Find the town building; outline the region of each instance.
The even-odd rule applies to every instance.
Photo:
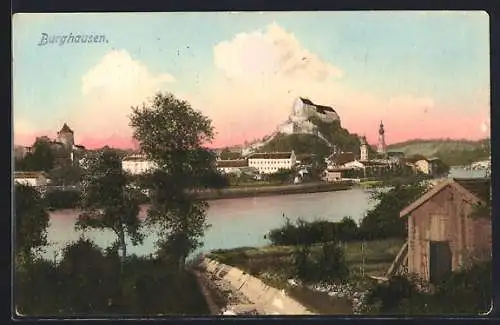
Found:
[[[417,275],[425,281],[434,282],[440,280],[451,272],[457,270],[466,265],[473,259],[491,258],[492,236],[491,216],[473,217],[478,203],[485,206],[491,205],[491,182],[489,178],[475,179],[449,179],[442,181],[434,186],[426,193],[401,211],[399,217],[407,219],[408,238],[387,273],[387,276],[406,272]]]
[[[349,171],[351,169],[339,168],[328,168],[323,172],[322,179],[323,181],[328,182],[332,182],[341,181],[344,177],[343,172]]]
[[[264,153],[257,153],[251,154],[248,158],[248,166],[256,168],[261,174],[270,174],[278,172],[281,169],[291,170],[295,166],[296,162],[296,156],[294,151],[290,152],[286,152]]]
[[[385,132],[383,122],[381,121],[379,128],[379,132],[377,149],[377,153],[381,155],[385,155],[387,151],[385,139]]]
[[[131,155],[126,157],[122,159],[122,169],[126,172],[133,175],[137,175],[146,173],[150,171],[156,167],[156,164],[152,161],[148,160],[145,156],[138,154],[134,154],[136,155]]]
[[[399,160],[406,157],[404,152],[392,151],[388,151],[387,154],[388,159]]]
[[[240,159],[236,160],[217,160],[216,165],[217,165],[217,169],[218,171],[223,173],[228,174],[234,173],[239,174],[241,173],[241,168],[246,167],[248,167],[248,161],[245,159]]]
[[[370,157],[369,156],[369,146],[365,137],[364,136],[360,138],[360,160],[363,161],[368,161]]]
[[[356,160],[356,156],[354,153],[350,152],[341,152],[339,153],[335,153],[331,155],[327,158],[327,164],[330,166],[334,166],[339,167],[344,165],[347,163],[352,162]]]
[[[50,180],[45,172],[41,171],[17,171],[15,172],[14,173],[14,182],[18,184],[26,185],[34,187],[45,186],[49,184]]]
[[[421,159],[415,162],[414,164],[416,171],[420,172],[427,175],[433,176],[437,175],[439,166],[440,160],[439,158],[431,158],[427,159]]]

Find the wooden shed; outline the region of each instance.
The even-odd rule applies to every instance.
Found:
[[[388,276],[404,271],[418,276],[424,280],[431,282],[438,281],[451,272],[457,270],[473,259],[480,259],[491,256],[492,234],[491,217],[474,218],[473,214],[477,204],[489,205],[491,201],[491,186],[490,179],[474,179],[448,179],[437,184],[425,194],[400,212],[400,217],[408,219],[408,239],[402,248],[388,272]]]

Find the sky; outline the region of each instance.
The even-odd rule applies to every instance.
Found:
[[[211,119],[217,136],[211,145],[218,147],[238,144],[270,134],[288,118],[296,97],[307,97],[317,104],[332,106],[340,116],[342,125],[351,132],[366,136],[371,143],[376,143],[380,121],[385,125],[386,142],[390,144],[416,138],[483,139],[490,134],[489,16],[480,11],[390,12],[343,12],[151,13],[17,14],[13,18],[13,128],[15,144],[29,145],[40,135],[54,136],[65,122],[74,130],[76,143],[92,148],[108,145],[125,148],[133,146],[129,124],[130,108],[147,103],[158,91],[171,93]],[[92,35],[93,43],[41,43],[44,33],[49,41],[55,36],[70,36]]]

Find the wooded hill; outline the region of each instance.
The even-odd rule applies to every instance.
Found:
[[[438,157],[449,166],[466,165],[479,160],[488,159],[491,153],[491,144],[490,139],[486,139],[474,141],[468,140],[442,139],[432,139],[428,140],[422,139],[416,139],[389,145],[387,150],[404,152],[406,156],[421,155],[428,157]]]

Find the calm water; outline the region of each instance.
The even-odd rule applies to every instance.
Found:
[[[280,226],[283,222],[283,214],[293,221],[300,217],[306,220],[311,221],[317,218],[322,218],[332,221],[337,221],[346,216],[350,216],[358,222],[375,203],[369,200],[370,192],[359,188],[349,190],[333,192],[299,194],[265,197],[230,199],[211,201],[207,216],[208,223],[212,225],[204,237],[204,246],[202,250],[208,250],[220,248],[231,248],[243,246],[262,246],[269,242],[262,237],[270,230]],[[45,253],[46,258],[53,258],[55,253],[70,242],[78,239],[81,233],[74,230],[74,225],[78,214],[76,210],[59,210],[51,213],[48,234],[50,244]],[[154,230],[150,230],[144,244],[136,247],[129,245],[128,252],[140,255],[154,253],[156,237]],[[85,236],[93,240],[100,246],[104,248],[110,246],[115,239],[114,233],[108,231],[86,231]],[[450,177],[484,177],[484,171],[469,171],[454,167],[450,170]],[[142,206],[141,215],[145,215],[148,206]]]
[[[205,233],[203,250],[208,250],[220,248],[232,248],[242,246],[260,246],[269,243],[263,236],[271,229],[280,226],[283,222],[283,214],[293,221],[300,217],[306,220],[311,221],[317,218],[322,218],[332,221],[337,221],[346,216],[351,216],[354,220],[359,221],[374,203],[369,198],[370,192],[357,188],[344,191],[273,196],[267,197],[229,199],[210,201],[210,207],[207,214],[207,222],[213,226]],[[70,242],[78,239],[81,233],[74,230],[74,225],[78,214],[77,210],[60,210],[51,212],[48,233],[48,238],[51,244],[46,250],[45,257],[53,258],[55,253]],[[101,247],[108,247],[116,239],[111,231],[91,231],[85,232],[85,236],[93,240]],[[140,255],[149,254],[155,251],[154,245],[156,238],[154,231],[148,231],[149,235],[145,240],[143,245],[134,247],[129,244],[128,252]],[[141,215],[145,215],[148,206],[142,206]]]

